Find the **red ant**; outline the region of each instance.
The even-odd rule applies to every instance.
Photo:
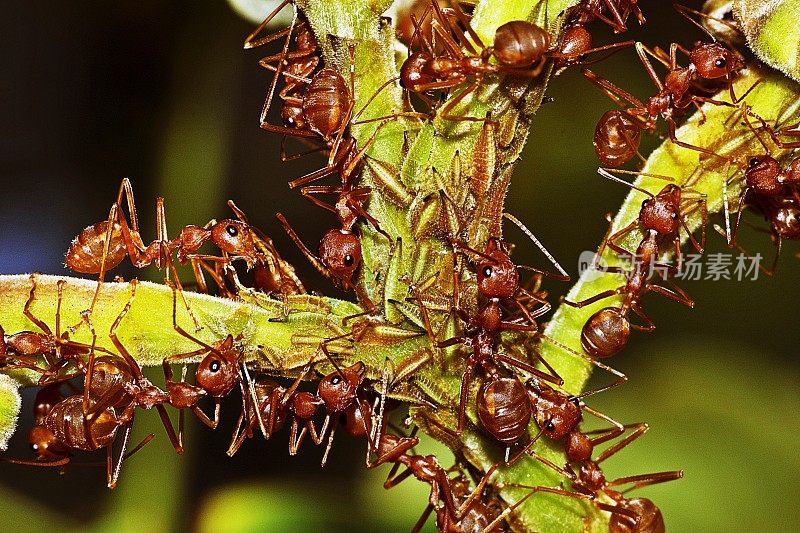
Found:
[[[24,331],[9,335],[3,335],[1,354],[5,355],[9,366],[33,370],[41,374],[39,384],[62,382],[84,374],[87,369],[82,356],[93,354],[95,350],[110,353],[103,348],[96,346],[94,341],[89,345],[69,340],[68,331],[61,332],[61,306],[63,298],[63,289],[66,283],[63,279],[57,281],[57,300],[55,316],[55,334],[46,323],[32,313],[31,307],[36,298],[39,273],[34,273],[30,275],[31,288],[23,310],[24,315],[43,332]],[[60,371],[71,362],[75,364],[76,371],[65,375],[59,375]],[[38,366],[33,356],[41,353],[48,367],[44,369]]]
[[[634,430],[620,441],[602,452],[596,459],[581,459],[578,475],[569,467],[565,469],[538,455],[534,456],[539,460],[563,476],[572,480],[574,492],[558,489],[550,489],[546,491],[574,498],[588,500],[600,509],[612,513],[608,530],[619,533],[626,532],[651,533],[663,532],[665,528],[661,512],[653,502],[645,498],[627,498],[623,493],[613,489],[622,485],[633,484],[630,490],[683,478],[683,471],[670,471],[621,477],[611,481],[606,480],[600,464],[620,451],[642,435],[649,429],[646,423],[624,426]],[[597,497],[602,493],[614,500],[615,506],[600,502]],[[517,484],[509,484],[505,486],[541,490],[543,489]]]
[[[545,300],[520,288],[517,267],[511,260],[504,241],[491,237],[484,252],[479,252],[459,243],[457,247],[475,254],[481,258],[477,266],[478,293],[487,299],[472,319],[456,307],[460,317],[467,325],[464,335],[438,342],[431,329],[425,308],[421,307],[427,330],[433,344],[441,348],[463,343],[473,351],[467,359],[461,383],[458,422],[458,432],[464,428],[469,385],[476,368],[481,368],[487,376],[492,376],[495,363],[501,363],[518,368],[528,373],[561,385],[563,381],[548,364],[538,357],[551,373],[542,372],[532,365],[496,351],[496,345],[502,331],[516,331],[531,332],[566,349],[589,362],[618,376],[618,382],[591,392],[596,393],[612,387],[628,379],[623,374],[589,357],[573,351],[540,333],[535,319],[550,310],[550,304]],[[561,274],[557,275],[532,268],[537,273],[558,279],[570,279],[567,274],[529,231],[525,231],[545,253]],[[516,320],[504,320],[501,305],[505,302],[516,307],[521,312],[527,323]],[[541,305],[538,309],[531,311],[517,298],[520,294]],[[515,218],[505,214],[507,218],[517,222],[526,230]]]
[[[177,251],[178,261],[185,262],[209,239],[226,254],[225,261],[231,260],[226,255],[244,259],[250,267],[258,260],[250,227],[243,222],[234,220],[212,221],[204,227],[190,225],[182,228],[180,235],[172,240],[168,240],[163,199],[159,197],[156,202],[157,239],[145,246],[139,232],[138,219],[130,180],[123,178],[117,198],[110,210],[108,219],[85,228],[73,241],[65,257],[65,266],[77,272],[93,274],[99,273],[99,281],[88,314],[93,310],[104,280],[105,272],[118,265],[127,256],[136,268],[142,268],[154,262],[157,268],[167,268],[172,272],[179,291],[183,294],[181,284],[171,256]],[[128,207],[130,223],[122,210],[123,194]],[[199,328],[197,321],[184,298],[187,309]],[[197,284],[204,285],[199,279]],[[200,267],[195,266],[196,273]]]
[[[565,24],[565,34],[576,28],[582,29],[589,23],[595,20],[599,20],[613,29],[616,34],[627,30],[627,20],[630,15],[634,15],[640,25],[645,24],[645,19],[638,5],[638,0],[581,0],[571,11]]]
[[[31,430],[28,436],[29,443],[36,456],[36,461],[28,461],[12,459],[2,459],[7,462],[32,466],[59,467],[70,463],[72,449],[91,451],[105,447],[107,451],[107,486],[112,489],[116,487],[123,461],[140,449],[154,437],[151,433],[140,444],[126,453],[127,444],[129,440],[132,421],[123,421],[115,412],[113,408],[109,407],[95,413],[91,420],[87,419],[83,409],[83,395],[76,394],[56,403],[50,410]],[[113,444],[120,426],[125,428],[118,460],[113,461]]]
[[[585,76],[625,110],[612,115],[604,115],[597,127],[595,135],[595,149],[601,161],[609,166],[621,165],[636,153],[638,146],[638,136],[630,133],[634,124],[642,130],[653,132],[658,118],[663,117],[667,124],[669,138],[675,144],[682,147],[721,157],[711,150],[679,141],[675,135],[676,124],[674,117],[692,105],[700,109],[699,103],[705,102],[721,105],[734,105],[746,97],[755,85],[738,98],[733,93],[732,76],[744,67],[744,61],[738,53],[715,41],[711,43],[699,43],[691,51],[676,43],[671,43],[669,56],[665,58],[663,52],[652,51],[639,42],[635,45],[638,56],[658,90],[657,94],[649,98],[646,105],[627,92],[587,69],[582,71]],[[700,95],[696,89],[696,82],[725,79],[731,95],[732,103],[722,102]],[[648,54],[666,66],[668,70],[663,82],[656,73],[649,59]],[[678,67],[677,58],[678,50],[689,57],[689,67]],[[694,23],[681,6],[676,6],[679,12]]]
[[[793,158],[785,168],[774,158],[766,144],[749,122],[746,108],[744,116],[746,122],[765,150],[765,154],[753,155],[749,156],[744,173],[745,183],[740,192],[738,203],[739,208],[733,230],[731,231],[727,197],[725,193],[726,238],[730,247],[736,246],[742,253],[749,255],[736,241],[743,211],[747,207],[764,217],[770,225],[769,232],[776,249],[776,253],[771,268],[767,269],[759,265],[760,270],[771,277],[775,272],[784,239],[795,240],[800,239],[800,192],[797,187],[800,183],[800,157]],[[777,136],[785,130],[776,132],[758,117],[776,145],[782,149],[791,149],[800,147],[800,142],[784,142]],[[724,191],[727,190],[727,180],[724,180]],[[715,226],[718,232],[723,233],[719,227]]]
[[[257,378],[253,383],[255,394],[255,411],[248,415],[243,407],[230,447],[226,453],[232,457],[252,433],[252,429],[260,425],[265,438],[269,439],[274,432],[281,429],[290,415],[292,419],[289,441],[289,452],[291,456],[296,454],[306,434],[310,435],[315,444],[321,444],[327,429],[327,423],[318,432],[313,419],[317,411],[324,403],[317,395],[297,389],[311,367],[307,366],[291,386],[287,388],[272,380],[265,377]]]
[[[607,179],[627,186],[632,189],[645,194],[648,198],[643,201],[638,217],[628,225],[608,237],[604,244],[613,244],[639,227],[647,234],[654,233],[658,239],[663,240],[672,237],[677,261],[677,269],[681,271],[682,261],[680,228],[685,231],[692,246],[699,253],[703,253],[706,238],[705,229],[707,221],[707,203],[705,195],[672,183],[663,187],[661,191],[655,194],[614,176],[609,169],[599,168],[598,173]],[[697,208],[701,208],[701,238],[698,243],[687,225],[687,219]],[[616,170],[621,173],[645,176],[671,181],[670,177],[650,173]],[[603,251],[602,246],[596,257],[600,257]]]
[[[635,255],[612,242],[611,220],[609,215],[610,225],[597,256],[599,258],[606,246],[618,253],[635,259],[634,265],[629,269],[621,267],[598,267],[604,272],[626,275],[626,282],[615,289],[607,290],[578,302],[562,299],[563,303],[574,307],[581,308],[607,298],[619,295],[625,295],[619,308],[607,307],[598,311],[590,317],[582,329],[581,340],[584,350],[594,358],[603,358],[612,356],[627,344],[631,329],[643,331],[654,331],[655,324],[639,305],[641,298],[649,291],[655,292],[689,307],[694,307],[694,301],[679,287],[666,279],[666,275],[661,273],[665,280],[672,286],[673,290],[656,284],[648,279],[651,269],[677,270],[673,266],[656,262],[659,255],[660,232],[650,229],[638,246]],[[648,212],[655,207],[661,209],[652,220],[657,224],[665,223],[662,229],[673,227],[676,232],[679,224],[680,211],[673,209],[663,209],[664,205],[659,205],[660,201],[669,200],[669,195],[664,198],[654,197],[644,202],[642,211]],[[645,321],[644,325],[631,324],[628,316],[631,311]],[[673,218],[672,214],[677,212],[679,217]]]
[[[184,409],[191,409],[207,427],[216,428],[219,420],[220,399],[231,391],[237,382],[241,384],[241,379],[238,373],[240,351],[233,348],[233,337],[229,336],[214,347],[206,345],[185,332],[174,322],[175,328],[189,338],[202,345],[201,349],[188,353],[168,357],[163,362],[166,384],[166,392],[152,384],[143,374],[140,367],[116,335],[116,331],[132,305],[135,295],[137,280],[131,280],[131,296],[111,327],[109,337],[121,355],[121,359],[108,357],[90,359],[84,395],[91,400],[91,408],[87,418],[92,421],[94,414],[108,407],[123,409],[120,420],[124,422],[133,420],[136,408],[156,408],[171,442],[177,453],[183,453]],[[199,354],[207,354],[201,361],[195,373],[196,386],[185,382],[185,377],[179,382],[174,382],[171,364],[175,361]],[[206,395],[213,397],[215,402],[215,413],[213,421],[196,405]],[[177,436],[163,404],[168,404],[179,410],[179,428]],[[176,289],[173,285],[173,321],[175,321]]]
[[[564,449],[569,462],[586,460],[591,456],[594,446],[612,439],[619,435],[625,430],[624,426],[610,417],[590,407],[581,401],[581,397],[586,395],[573,396],[557,390],[550,386],[543,380],[533,377],[526,382],[525,387],[535,422],[543,434],[552,440],[564,442]],[[600,436],[591,438],[579,428],[584,411],[612,425],[608,428],[599,430]]]
[[[551,47],[549,34],[543,28],[526,21],[513,21],[505,23],[497,29],[491,46],[486,46],[471,26],[465,15],[456,4],[452,4],[452,11],[470,36],[468,40],[444,13],[436,2],[432,2],[434,17],[431,22],[433,37],[439,37],[446,51],[446,57],[434,56],[435,45],[422,38],[425,50],[412,53],[401,66],[400,83],[407,90],[423,96],[426,92],[453,88],[473,78],[470,84],[447,102],[438,114],[444,120],[473,121],[483,121],[487,118],[452,115],[452,110],[469,95],[477,90],[486,74],[506,73],[515,76],[536,77],[543,71],[546,57],[554,57],[565,65],[577,62],[579,57],[590,53],[624,47],[633,43],[618,43],[597,48],[585,48],[574,39],[565,36],[559,46]],[[472,41],[480,48],[480,52],[473,46]],[[489,61],[494,56],[496,64]]]
[[[412,475],[419,480],[432,485],[426,509],[412,531],[419,532],[433,509],[436,511],[437,525],[440,531],[452,532],[463,531],[462,527],[473,521],[488,521],[480,500],[485,487],[498,465],[493,465],[480,480],[472,493],[468,493],[467,485],[461,479],[455,482],[448,476],[448,471],[442,467],[434,455],[414,455],[407,453],[418,444],[418,438],[412,434],[410,437],[401,437],[391,434],[384,434],[379,441],[376,450],[379,459],[371,465],[372,467],[387,463],[395,463],[384,484],[384,488],[389,489],[397,485]],[[397,475],[400,466],[405,466],[406,470]],[[459,505],[458,500],[463,500]]]

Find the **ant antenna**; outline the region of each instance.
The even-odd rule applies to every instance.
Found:
[[[556,260],[527,227],[522,222],[512,215],[510,213],[504,212],[502,217],[506,218],[512,222],[528,236],[531,240],[551,262],[566,280],[570,279],[569,275],[560,265]],[[536,269],[528,268],[530,270],[534,270]],[[543,272],[544,275],[549,274]]]
[[[626,181],[608,172],[605,168],[599,167],[597,170],[598,174],[605,178],[610,180],[627,186],[632,189],[636,190],[650,197],[650,198],[654,198],[654,195],[650,192],[640,187]]]

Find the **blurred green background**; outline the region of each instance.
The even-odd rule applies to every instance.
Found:
[[[165,196],[169,228],[229,216],[224,200],[232,197],[256,225],[264,229],[313,286],[342,297],[311,270],[273,217],[280,208],[307,243],[315,243],[334,219],[288,190],[286,180],[321,165],[314,157],[290,163],[278,162],[279,139],[258,129],[258,120],[268,76],[257,64],[259,53],[241,51],[241,41],[253,29],[220,1],[21,3],[5,10],[0,29],[4,50],[2,96],[4,133],[0,142],[0,273],[63,272],[61,260],[70,240],[85,226],[105,217],[123,176],[133,179],[144,236],[154,235],[154,198]],[[686,469],[684,480],[639,491],[659,503],[671,531],[791,531],[800,528],[797,504],[799,461],[792,438],[800,428],[796,320],[799,264],[788,245],[776,279],[681,283],[698,302],[693,312],[653,295],[643,302],[659,327],[653,335],[638,334],[612,363],[631,377],[629,384],[594,399],[593,405],[624,422],[648,421],[651,432],[607,464],[608,477],[679,468]],[[137,416],[136,435],[155,431],[159,438],[126,463],[119,490],[108,492],[102,467],[70,467],[63,476],[51,469],[0,464],[0,522],[5,531],[77,530],[158,531],[409,531],[424,507],[429,486],[409,481],[388,492],[380,486],[388,468],[364,472],[362,443],[338,436],[327,468],[319,469],[321,450],[304,446],[299,456],[289,459],[284,432],[268,443],[253,439],[231,460],[224,453],[239,408],[235,400],[225,404],[222,428],[211,433],[189,418],[189,440],[185,456],[176,457],[152,413]],[[613,104],[574,70],[555,79],[547,93],[555,100],[541,108],[511,188],[507,209],[526,222],[557,258],[574,274],[580,252],[595,249],[607,226],[602,214],[617,209],[627,190],[596,175],[591,140],[595,122]],[[629,36],[666,47],[673,40],[688,44],[704,36],[673,13],[669,2],[640,0],[650,23]],[[642,98],[655,91],[631,49],[592,68]],[[13,438],[10,457],[30,458],[25,442],[33,391],[26,392],[21,431]],[[520,244],[515,256],[521,264],[541,261],[513,230],[507,236]],[[771,259],[772,248],[763,236],[750,232],[746,244]],[[709,234],[709,252],[727,251],[720,236]],[[554,299],[568,287],[550,284]],[[600,43],[611,37],[597,27]],[[76,459],[95,462],[99,455]]]

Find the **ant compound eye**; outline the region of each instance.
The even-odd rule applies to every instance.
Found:
[[[553,420],[547,420],[545,424],[545,430],[549,432],[554,432],[556,428],[552,421]]]
[[[337,376],[336,376],[332,378],[331,382],[333,385],[337,385],[342,381],[341,377]]]
[[[219,371],[220,370],[222,365],[221,365],[220,361],[216,360],[215,360],[211,362],[210,367],[210,371],[215,373]]]
[[[344,258],[343,263],[344,261],[344,265],[348,267],[352,266],[355,262],[355,260],[353,256],[349,254],[347,254]]]
[[[34,443],[30,445],[31,450],[35,452],[38,451],[39,447],[39,445],[35,443]]]
[[[646,209],[649,204],[649,200],[644,200],[641,205],[642,209]]]
[[[490,266],[485,266],[483,269],[483,275],[486,277],[491,277],[493,273],[493,268]]]
[[[237,236],[239,232],[235,225],[230,225],[226,227],[226,231],[231,237],[235,237]]]
[[[724,58],[717,58],[714,63],[715,67],[718,68],[725,68],[727,65],[727,60]]]
[[[679,216],[677,212],[673,212],[672,214],[671,212],[671,219],[673,220],[677,220]]]
[[[756,157],[752,157],[748,162],[748,166],[752,168],[753,167],[757,166],[760,162],[760,159]]]

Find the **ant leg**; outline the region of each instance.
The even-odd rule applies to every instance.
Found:
[[[320,274],[329,279],[333,280],[335,277],[331,271],[323,264],[321,260],[308,249],[296,233],[286,219],[283,214],[279,212],[276,216],[283,226],[290,239],[294,242],[301,252]]]
[[[482,122],[489,120],[487,117],[481,117],[465,116],[451,115],[450,112],[469,95],[476,91],[480,86],[480,79],[478,78],[471,84],[461,91],[447,102],[441,110],[441,114],[437,113],[443,120],[461,121]]]
[[[116,335],[116,331],[123,319],[130,309],[134,300],[138,282],[137,278],[130,281],[131,294],[126,304],[113,323],[109,332],[109,337],[129,367],[137,381],[141,381],[145,379],[139,365],[120,341]]]
[[[730,158],[721,155],[710,149],[686,143],[677,139],[676,134],[676,123],[671,117],[667,117],[666,120],[668,127],[668,132],[669,138],[673,144],[688,149],[711,155],[730,162]]]
[[[467,365],[463,373],[460,387],[457,432],[460,433],[464,430],[466,415],[466,408],[468,403],[469,387],[474,371],[474,367],[467,362]]]
[[[627,109],[629,105],[633,106],[635,110],[646,110],[644,104],[628,92],[618,87],[611,82],[601,77],[588,69],[582,69],[582,74],[591,82],[607,95],[613,101],[623,109]],[[632,110],[628,109],[629,113]]]
[[[683,470],[679,471],[670,471],[630,476],[621,478],[608,482],[607,486],[611,487],[629,483],[635,483],[629,490],[680,479],[683,477]]]
[[[112,472],[113,441],[107,447],[107,480],[109,489],[115,489],[120,473],[122,464],[125,458],[125,453],[129,440],[132,427],[132,422],[128,422],[125,427],[121,451]]]
[[[694,308],[694,301],[685,291],[675,284],[667,280],[674,289],[671,289],[658,285],[653,284],[649,282],[647,284],[648,289],[656,293],[671,299],[690,308]]]
[[[305,186],[300,191],[301,195],[310,201],[315,205],[321,208],[336,214],[337,212],[335,207],[327,203],[320,200],[312,195],[319,194],[339,194],[343,191],[341,186]]]
[[[561,302],[572,307],[581,308],[602,300],[605,299],[622,294],[626,290],[624,285],[617,288],[604,291],[581,301],[575,302],[568,300],[562,296]]]
[[[631,323],[631,328],[638,331],[647,332],[651,332],[655,330],[656,326],[652,319],[649,317],[639,305],[634,303],[635,304],[631,304],[630,309],[645,322],[644,326]]]

